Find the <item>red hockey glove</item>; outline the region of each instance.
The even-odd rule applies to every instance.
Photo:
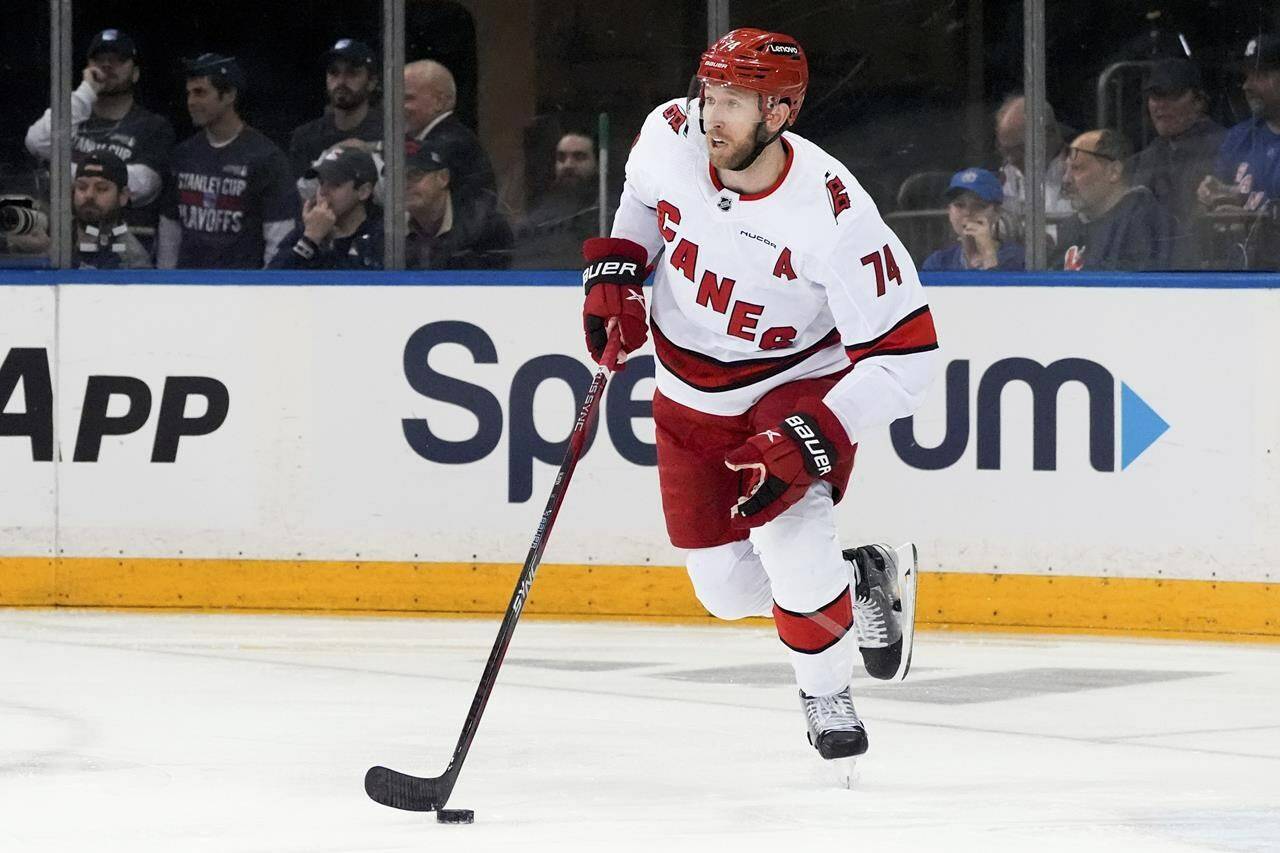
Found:
[[[583,255],[587,263],[582,275],[586,296],[583,313],[583,319],[586,342],[593,359],[602,364],[610,323],[614,322],[619,329],[622,353],[629,353],[641,347],[648,338],[647,313],[642,288],[646,275],[647,253],[644,247],[630,240],[619,238],[590,238],[583,243]],[[614,371],[621,370],[625,359],[625,354],[605,366]]]
[[[802,498],[812,483],[834,469],[838,461],[852,452],[852,446],[836,416],[819,399],[800,400],[800,410],[785,418],[776,428],[756,434],[726,456],[726,465],[733,470],[744,472],[740,484],[738,501],[730,510],[732,526],[739,529],[756,527],[772,520]]]

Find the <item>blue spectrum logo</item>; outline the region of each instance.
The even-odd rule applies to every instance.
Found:
[[[1058,392],[1066,382],[1079,382],[1087,389],[1089,402],[1088,438],[1090,462],[1095,471],[1115,471],[1116,422],[1119,418],[1121,469],[1127,468],[1167,431],[1170,425],[1128,385],[1122,382],[1118,413],[1115,402],[1116,381],[1111,372],[1096,362],[1078,358],[1061,359],[1046,366],[1027,358],[1006,358],[992,364],[978,382],[976,401],[976,466],[980,471],[1001,469],[1002,391],[1011,382],[1024,382],[1032,391],[1033,469],[1041,471],[1057,470]],[[970,438],[970,363],[966,360],[951,361],[946,371],[946,430],[941,443],[929,448],[916,442],[913,417],[900,420],[891,425],[891,439],[896,452],[907,465],[924,470],[941,470],[957,463],[968,447]]]

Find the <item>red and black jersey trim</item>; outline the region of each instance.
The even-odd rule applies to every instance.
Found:
[[[834,600],[815,611],[807,613],[798,613],[784,609],[775,602],[773,610],[777,632],[783,644],[794,651],[804,654],[817,654],[833,646],[853,628],[854,620],[850,589],[846,587]]]
[[[925,305],[906,315],[887,331],[871,341],[845,346],[846,351],[851,362],[855,364],[866,358],[884,355],[902,355],[928,351],[938,348],[936,332],[929,307]]]
[[[820,340],[803,350],[779,357],[754,358],[728,362],[715,359],[701,353],[678,346],[665,336],[657,325],[651,321],[656,356],[664,367],[686,385],[699,391],[715,393],[738,389],[763,381],[795,367],[816,354],[839,344],[839,332],[834,328]]]

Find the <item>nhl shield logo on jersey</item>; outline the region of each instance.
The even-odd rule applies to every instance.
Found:
[[[728,211],[731,209],[733,202],[732,198],[725,196],[721,196],[717,203],[717,207],[722,211]]]
[[[826,185],[833,215],[837,220],[840,214],[851,207],[851,201],[845,186],[839,176],[826,173]]]

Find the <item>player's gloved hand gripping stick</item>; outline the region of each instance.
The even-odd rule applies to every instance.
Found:
[[[485,667],[452,757],[443,774],[436,777],[417,777],[379,766],[369,769],[365,778],[365,790],[372,799],[387,806],[412,811],[436,811],[439,822],[470,823],[474,814],[468,810],[444,810],[471,745],[530,590],[573,472],[582,453],[595,416],[597,405],[610,375],[621,363],[622,340],[616,324],[610,324],[598,369],[588,389],[570,437],[568,448],[556,478],[514,591]]]
[[[607,341],[615,326],[620,339],[622,357],[642,347],[648,336],[648,314],[643,294],[643,283],[647,274],[647,252],[641,245],[625,238],[590,238],[583,243],[583,255],[587,265],[582,274],[585,293],[583,314],[585,338],[589,350],[596,362],[614,371],[623,369],[623,361],[616,356],[611,360],[603,357]]]

